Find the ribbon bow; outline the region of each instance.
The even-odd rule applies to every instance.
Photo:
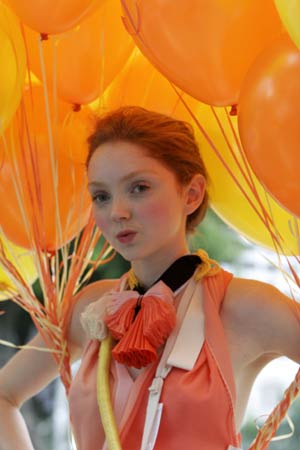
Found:
[[[140,368],[149,364],[157,359],[157,350],[166,340],[174,327],[176,323],[176,311],[174,305],[174,296],[172,290],[160,280],[143,295],[135,291],[109,291],[97,301],[89,305],[81,315],[81,322],[89,338],[94,339],[103,340],[107,335],[107,327],[111,334],[118,342],[112,352],[113,357],[119,362],[129,366]]]
[[[174,327],[176,323],[176,311],[174,305],[174,298],[172,290],[165,285],[161,280],[141,296],[137,291],[131,291],[111,292],[111,300],[106,309],[108,314],[104,320],[111,334],[118,342],[112,352],[113,357],[120,363],[138,368],[144,367],[157,359],[157,350],[166,340]]]

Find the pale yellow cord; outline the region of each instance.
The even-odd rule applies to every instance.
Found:
[[[197,255],[201,258],[201,263],[198,267],[194,275],[194,279],[197,281],[201,280],[203,277],[208,276],[213,276],[217,274],[221,269],[217,261],[213,260],[214,259],[209,258],[208,254],[202,249],[198,249],[197,251]]]
[[[135,288],[138,284],[138,281],[136,276],[132,268],[128,271],[127,276],[127,282],[128,286],[131,290]]]
[[[110,392],[109,373],[112,346],[113,340],[110,334],[101,343],[98,356],[97,379],[97,398],[100,415],[106,438],[107,444],[109,450],[122,450],[112,405]]]

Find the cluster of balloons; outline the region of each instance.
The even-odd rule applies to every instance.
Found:
[[[0,150],[0,195],[3,200],[0,227],[9,239],[20,246],[53,252],[76,236],[87,223],[90,212],[90,201],[88,197],[84,162],[87,150],[86,139],[92,125],[91,110],[87,105],[99,97],[127,60],[134,46],[120,19],[121,5],[118,0],[79,0],[37,1],[33,0],[26,2],[14,0],[0,3],[0,56],[2,71],[0,86],[0,131],[1,135]]]
[[[236,135],[241,141],[243,150],[252,168],[246,167],[248,180],[241,176],[239,165],[234,168],[231,161],[243,156],[231,155],[225,143],[218,142],[218,159],[210,150],[206,152],[207,142],[201,145],[214,187],[211,197],[214,208],[229,223],[252,240],[274,248],[279,241],[284,242],[286,252],[299,254],[299,228],[300,204],[298,200],[300,160],[298,156],[300,139],[300,5],[298,0],[267,0],[263,1],[245,0],[234,2],[195,0],[176,2],[169,0],[155,0],[149,1],[121,0],[125,17],[124,23],[141,51],[157,70],[183,91],[199,101],[197,109],[189,108],[197,115],[205,130],[210,129],[213,136],[221,133],[212,122],[212,110],[205,107],[201,102],[216,107],[233,105],[237,111],[237,122]],[[227,140],[231,141],[231,152],[235,153],[234,131],[226,129]],[[227,120],[219,113],[223,135]],[[228,175],[234,171],[234,178]],[[233,119],[231,128],[235,127]]]
[[[51,254],[75,237],[87,223],[90,213],[90,202],[86,187],[86,172],[84,164],[87,149],[86,139],[92,125],[90,106],[80,107],[98,99],[127,60],[134,46],[120,19],[121,5],[118,0],[60,0],[53,2],[49,0],[12,1],[0,2],[0,55],[1,67],[0,94],[0,193],[2,209],[0,218],[1,240],[6,256],[29,286],[37,276],[37,263],[28,249],[43,251]],[[0,271],[0,290],[4,299],[15,294],[17,288],[3,267]]]
[[[225,221],[251,240],[272,248],[277,237],[284,239],[286,252],[299,253],[297,232],[300,204],[297,197],[298,189],[300,126],[300,8],[298,0],[243,0],[226,2],[219,0],[55,0],[7,0],[0,4],[0,61],[4,61],[0,85],[0,132],[2,136],[0,147],[0,194],[4,199],[0,225],[5,233],[13,242],[26,247],[38,246],[45,251],[53,251],[74,237],[87,223],[90,207],[85,187],[85,170],[86,140],[91,124],[91,110],[96,99],[105,111],[126,104],[136,104],[193,122],[211,180],[210,191],[212,205]],[[230,117],[226,107],[237,109],[237,117]]]

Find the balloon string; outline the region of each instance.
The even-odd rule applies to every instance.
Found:
[[[247,173],[249,173],[249,177],[247,177],[241,165],[238,161],[220,120],[213,109],[213,113],[219,126],[225,140],[234,159],[248,186],[252,192],[260,208],[260,210],[251,199],[237,179],[233,172],[229,167],[225,160],[220,153],[207,133],[201,125],[183,97],[182,93],[180,93],[176,87],[171,82],[171,85],[186,108],[209,144],[237,186],[245,197],[269,232],[275,249],[277,253],[285,254],[283,246],[285,245],[284,238],[279,232],[277,228],[272,214],[271,207],[269,209],[269,213],[263,204],[256,188],[251,174],[250,169],[236,134],[235,135],[236,142],[242,158],[243,158]],[[299,281],[296,273],[291,269],[295,282],[298,286]],[[295,252],[289,251],[290,254],[296,258]],[[231,128],[234,130],[233,126],[229,117]],[[286,257],[289,267],[291,267],[290,263]],[[227,117],[229,113],[226,111]]]
[[[121,0],[121,2],[124,12],[125,10],[126,17],[122,17],[123,22],[126,29],[129,34],[132,35],[134,34],[138,36],[141,40],[141,42],[143,42],[139,33],[140,33],[140,25],[141,21],[140,12],[136,1],[135,3],[136,13],[137,15],[136,24],[130,12],[125,0]],[[127,18],[129,20],[131,27],[128,24]]]
[[[22,224],[26,230],[27,238],[34,248],[37,241],[35,232],[36,234],[37,226],[31,230],[27,215],[29,211],[26,211],[23,202],[24,190],[26,188],[32,205],[36,208],[36,202],[31,189],[29,181],[30,176],[28,172],[28,166],[32,155],[26,159],[23,143],[23,139],[25,138],[31,151],[31,142],[28,133],[28,124],[23,101],[22,99],[19,109],[16,114],[15,120],[9,128],[10,133],[9,137],[10,149],[5,145],[6,155],[10,154],[11,160],[11,170],[12,172],[11,177],[17,199],[18,204],[22,219]],[[26,183],[24,187],[21,182],[22,178],[20,172],[21,165],[23,166]],[[16,146],[19,145],[21,152],[21,158],[18,160],[16,156]],[[15,136],[18,136],[18,142],[15,141]]]
[[[60,218],[59,204],[58,191],[58,176],[57,163],[55,157],[55,149],[53,135],[53,130],[50,109],[49,97],[47,87],[47,79],[46,72],[45,63],[42,44],[42,40],[40,38],[38,42],[39,48],[40,63],[42,75],[43,87],[45,104],[45,108],[48,138],[50,158],[51,165],[51,169],[53,184],[53,190],[55,201],[55,208],[56,238],[56,243],[55,247],[57,248],[61,247],[61,243],[63,242],[63,237],[62,226]]]
[[[125,0],[121,0],[121,2],[123,9],[125,13],[125,18],[123,15],[122,20],[124,25],[127,31],[130,35],[135,35],[139,40],[143,47],[147,49],[148,52],[151,56],[150,60],[151,58],[154,62],[156,59],[155,55],[152,50],[147,44],[143,38],[141,34],[141,17],[139,7],[137,1],[134,2],[135,7],[136,11],[136,21],[135,21],[130,12]]]
[[[232,147],[220,120],[213,109],[212,110],[220,129],[232,155],[239,169],[252,192],[260,208],[260,211],[243,188],[230,168],[198,120],[183,97],[182,93],[179,93],[178,89],[171,83],[171,85],[186,108],[209,144],[223,165],[234,181],[267,229],[271,237],[275,249],[278,255],[280,253],[284,255],[290,271],[295,283],[299,288],[300,282],[299,278],[284,250],[284,238],[279,232],[273,219],[271,208],[270,208],[270,215],[264,206],[252,179],[250,171],[237,136],[236,137],[237,144],[247,170],[250,175],[250,180],[246,175],[241,165],[236,158]],[[294,252],[289,252],[296,258],[297,258]],[[231,127],[233,127],[230,119]]]
[[[265,220],[264,223],[271,236],[274,247],[279,256],[279,253],[283,254],[289,267],[289,269],[293,277],[295,284],[300,288],[300,280],[292,266],[289,259],[286,255],[283,247],[284,239],[277,228],[274,220],[271,208],[266,191],[264,190],[269,208],[269,213],[264,206],[257,190],[250,170],[250,166],[246,158],[238,137],[236,134],[227,110],[225,108],[228,121],[230,125],[241,157],[244,163],[248,175],[247,177],[235,154],[223,127],[222,124],[213,107],[211,107],[231,154],[235,162],[244,178],[244,179],[259,205]],[[298,259],[294,252],[289,252]],[[273,229],[271,231],[270,225]]]
[[[240,155],[244,163],[248,176],[248,178],[245,176],[239,164],[231,145],[228,145],[232,156],[235,159],[236,163],[243,174],[244,178],[256,199],[265,217],[266,222],[270,221],[272,228],[276,234],[277,238],[278,239],[274,239],[273,235],[274,234],[270,233],[273,243],[275,249],[277,253],[285,254],[286,253],[283,248],[283,245],[286,246],[284,239],[284,237],[280,234],[275,222],[269,200],[269,197],[265,189],[263,187],[265,194],[265,198],[268,205],[269,211],[267,211],[262,202],[258,192],[255,185],[253,177],[251,173],[250,166],[247,160],[239,139],[233,126],[232,121],[226,108],[224,108],[226,113],[227,119],[234,137]],[[298,262],[299,260],[296,254],[289,248],[288,251]],[[297,239],[299,250],[300,254],[300,241],[298,235]],[[297,222],[295,218],[294,219],[295,227],[297,227]],[[223,133],[224,139],[226,134],[223,129]],[[266,224],[268,231],[270,231],[268,226]],[[297,285],[299,283],[295,280]],[[220,120],[219,125],[221,126]]]
[[[240,155],[247,173],[247,178],[243,171],[244,178],[246,179],[246,180],[250,189],[251,189],[253,193],[257,193],[255,186],[254,180],[251,173],[249,164],[245,156],[245,154],[242,148],[240,140],[233,125],[232,121],[228,112],[227,108],[224,108],[226,114],[227,120],[234,138],[236,144]],[[238,160],[232,147],[228,141],[228,146],[230,150],[232,156],[235,160],[236,164],[240,167],[238,161]],[[223,135],[226,134],[224,130]],[[213,106],[212,109],[214,110]]]
[[[216,113],[214,108],[212,107],[213,112],[215,117],[222,132],[224,138],[230,151],[231,155],[243,176],[245,181],[255,198],[259,205],[263,215],[265,219],[264,223],[269,232],[270,235],[277,253],[285,253],[283,249],[282,243],[284,243],[284,239],[277,228],[274,220],[271,208],[266,191],[264,190],[267,203],[269,207],[269,211],[265,208],[263,204],[260,196],[257,190],[250,168],[250,166],[243,151],[239,137],[237,135],[232,123],[228,110],[224,107],[227,118],[228,123],[230,127],[241,158],[247,173],[247,176],[238,160],[230,142],[227,138],[226,134],[221,122]],[[270,223],[275,234],[276,238],[275,238],[268,225]],[[288,252],[292,253],[291,251]]]
[[[293,228],[291,223],[290,225],[291,231],[293,235],[297,239],[298,251],[298,255],[300,255],[300,236],[299,223],[295,216],[294,218],[293,216]],[[300,264],[300,258],[298,257],[297,256],[297,260]]]
[[[276,234],[277,239],[273,239],[273,233],[270,233],[273,243],[275,249],[280,259],[279,252],[284,256],[294,280],[295,284],[299,287],[299,278],[296,273],[291,264],[289,259],[286,254],[282,245],[286,246],[283,236],[279,232],[274,219],[268,195],[264,189],[266,199],[269,209],[269,215],[267,212],[266,208],[264,208],[263,204],[256,188],[254,182],[250,169],[250,166],[247,160],[240,143],[239,139],[236,134],[227,110],[226,109],[226,114],[237,144],[240,154],[242,158],[253,187],[252,189],[250,182],[248,184],[250,189],[252,190],[253,194],[258,202],[262,211],[265,216],[266,222],[270,219],[271,224],[272,228]],[[300,246],[299,229],[297,220],[294,216],[294,223],[296,235],[297,242],[300,254]],[[298,256],[290,249],[288,249],[289,252],[297,262],[300,262]],[[266,224],[268,231],[270,231],[269,227]],[[246,177],[244,177],[246,181],[248,181]]]
[[[9,42],[13,50],[14,56],[14,61],[16,62],[17,66],[17,75],[15,81],[15,92],[21,91],[23,87],[22,81],[24,81],[26,70],[23,71],[21,68],[22,67],[20,59],[20,55],[18,54],[14,39],[13,40],[9,33],[7,36],[9,38]],[[21,26],[21,21],[20,24],[20,30],[23,37],[24,37],[23,30]],[[25,49],[25,53],[27,56],[28,50],[29,49]],[[23,75],[24,76],[23,80],[22,79]]]
[[[105,81],[104,77],[105,69],[105,56],[104,58],[105,52],[105,27],[107,23],[105,19],[105,15],[107,14],[108,3],[106,3],[106,5],[103,11],[102,15],[104,16],[102,18],[104,26],[100,27],[99,28],[100,34],[99,38],[100,46],[100,51],[102,56],[101,59],[101,67],[99,83],[99,91],[100,93],[104,92],[104,85]]]
[[[277,242],[278,239],[272,230],[271,230],[263,216],[240,183],[218,150],[213,142],[190,108],[187,103],[181,95],[182,102],[193,119],[201,132],[213,150],[218,158],[226,169],[232,178],[247,200],[261,220],[268,228],[271,234]],[[177,95],[180,95],[176,87],[171,83],[171,84]]]
[[[287,412],[293,400],[298,396],[300,389],[300,368],[294,380],[286,391],[285,391],[283,399],[278,403],[262,427],[259,431],[255,439],[251,445],[248,450],[265,450],[267,447],[270,441],[275,434],[280,424]]]
[[[229,150],[232,158],[237,166],[244,179],[251,191],[254,195],[256,200],[259,202],[259,206],[263,209],[263,213],[267,211],[263,207],[262,203],[255,187],[254,181],[250,171],[249,165],[246,159],[243,151],[241,145],[240,141],[235,131],[230,117],[226,108],[224,108],[230,128],[236,143],[239,153],[239,155],[242,159],[246,172],[239,161],[235,152],[234,151],[229,139],[226,133],[221,121],[216,113],[215,107],[211,106],[211,110],[213,114]],[[264,214],[266,220],[271,221],[271,217],[267,214]]]

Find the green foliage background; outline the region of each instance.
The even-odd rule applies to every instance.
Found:
[[[216,214],[212,209],[209,209],[202,223],[198,227],[195,234],[189,238],[190,248],[193,251],[199,248],[206,250],[210,257],[220,262],[233,263],[237,262],[238,258],[247,246],[237,233],[227,226]]]

